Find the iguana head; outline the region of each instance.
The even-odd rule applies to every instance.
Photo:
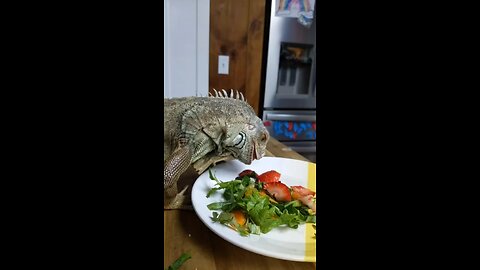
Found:
[[[256,114],[252,107],[245,101],[242,94],[242,97],[235,100],[240,106],[235,106],[238,104],[232,104],[232,112],[234,112],[227,121],[226,132],[222,145],[223,151],[227,151],[231,153],[233,157],[246,164],[251,164],[253,160],[260,159],[265,155],[266,147],[269,138],[269,134],[262,121]],[[233,97],[233,90],[230,96]],[[223,98],[227,97],[226,92]]]
[[[247,123],[240,123],[230,124],[227,130],[227,135],[223,144],[224,150],[231,152],[233,157],[246,164],[250,164],[253,160],[262,158],[265,154],[266,147],[269,136],[268,132],[264,126],[262,121],[254,114]]]
[[[193,147],[192,163],[194,168],[200,173],[207,169],[210,165],[222,160],[237,159],[246,164],[251,164],[253,160],[262,158],[265,154],[267,142],[269,138],[269,134],[262,121],[256,114],[252,107],[247,103],[242,94],[237,91],[235,98],[232,90],[229,97],[225,90],[218,92],[215,89],[215,95],[210,97],[195,97],[185,98],[181,106],[185,107],[182,116],[180,123],[180,129],[182,133],[190,142]]]

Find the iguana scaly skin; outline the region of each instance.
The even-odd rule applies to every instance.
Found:
[[[223,160],[237,159],[246,164],[250,164],[253,160],[262,158],[264,156],[269,135],[261,120],[255,113],[253,109],[244,99],[242,94],[237,91],[235,98],[232,90],[228,98],[226,91],[220,92],[215,91],[216,95],[212,97],[193,97],[164,99],[164,192],[165,198],[164,209],[180,209],[185,198],[184,194],[188,186],[178,193],[177,180],[192,165],[199,175],[213,165]]]

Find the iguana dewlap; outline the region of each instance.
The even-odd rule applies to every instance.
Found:
[[[185,198],[184,194],[188,186],[179,192],[177,184],[179,177],[192,165],[199,175],[216,163],[224,160],[237,159],[246,164],[250,164],[253,160],[262,158],[264,156],[269,135],[261,120],[255,113],[253,109],[244,99],[242,95],[237,92],[235,98],[232,90],[228,98],[226,91],[220,92],[214,91],[218,94],[214,97],[193,97],[164,99],[164,193],[165,197],[164,208],[169,209],[176,209],[181,207]]]

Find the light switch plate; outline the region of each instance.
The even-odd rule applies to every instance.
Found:
[[[221,55],[219,55],[218,64],[218,74],[229,74],[229,56]]]

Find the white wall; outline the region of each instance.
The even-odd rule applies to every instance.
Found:
[[[209,54],[209,20],[210,0],[164,0],[164,7],[164,97],[168,98],[175,97],[208,95],[209,66],[208,62]]]

